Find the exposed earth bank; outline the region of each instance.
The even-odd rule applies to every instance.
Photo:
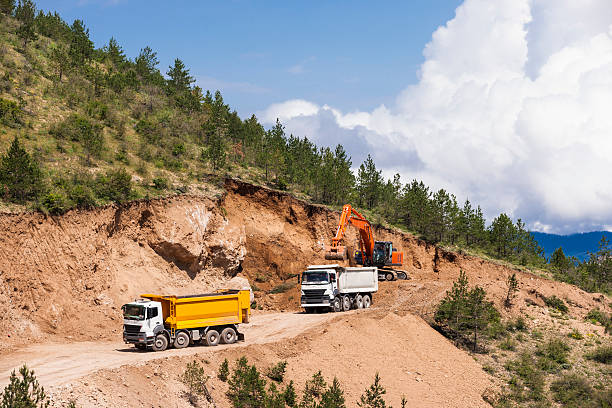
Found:
[[[243,354],[263,368],[285,359],[289,362],[287,375],[301,387],[305,379],[320,369],[328,380],[338,375],[351,406],[379,371],[393,406],[399,406],[399,398],[405,394],[411,406],[483,406],[482,393],[494,384],[475,359],[446,340],[425,322],[461,270],[465,271],[471,284],[481,285],[504,315],[523,314],[531,318],[530,325],[552,327],[563,336],[573,329],[601,334],[602,328],[581,321],[590,309],[597,307],[609,312],[609,298],[468,255],[448,251],[398,231],[375,226],[376,239],[392,241],[404,253],[405,269],[411,277],[410,281],[382,282],[372,310],[319,316],[306,325],[302,319],[313,317],[293,313],[298,310],[299,294],[295,276],[310,264],[326,263],[322,251],[335,232],[339,213],[317,205],[312,205],[286,194],[234,180],[225,180],[224,193],[215,197],[183,196],[113,205],[89,211],[72,211],[58,218],[37,213],[0,215],[0,305],[4,313],[0,314],[0,366],[5,373],[21,354],[24,362],[40,361],[56,345],[62,346],[79,373],[61,381],[50,380],[54,394],[66,401],[76,397],[82,406],[187,406],[177,378],[195,352],[212,376],[225,356],[232,360]],[[269,324],[264,336],[252,327],[253,334],[243,346],[220,349],[169,350],[162,354],[134,360],[117,358],[112,365],[92,365],[86,356],[81,361],[71,356],[71,344],[88,340],[93,345],[88,354],[94,355],[101,345],[120,342],[122,328],[120,306],[144,293],[188,294],[228,287],[240,288],[252,286],[258,309],[288,312],[292,317]],[[571,320],[558,325],[544,307],[544,298],[554,294],[568,303]],[[512,309],[503,309],[507,277],[516,272],[521,287]],[[213,378],[210,383],[218,404],[223,407],[226,385]],[[346,244],[356,246],[357,233],[349,227]],[[74,344],[75,351],[85,346]]]

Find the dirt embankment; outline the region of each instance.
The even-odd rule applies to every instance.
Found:
[[[289,277],[302,271],[307,264],[324,263],[323,250],[335,231],[339,214],[324,207],[306,203],[290,195],[234,180],[226,180],[226,194],[216,199],[194,196],[182,196],[110,206],[90,211],[71,211],[62,217],[52,217],[37,213],[0,216],[0,305],[0,331],[4,337],[0,347],[7,348],[43,339],[93,340],[115,338],[121,331],[120,305],[143,293],[158,292],[183,294],[201,292],[242,282],[229,282],[234,276],[247,278],[255,287],[257,305],[274,310],[297,310],[299,299],[297,279]],[[424,315],[432,309],[463,269],[471,281],[485,287],[499,307],[506,291],[505,280],[514,270],[476,258],[445,251],[406,234],[377,227],[376,239],[392,241],[405,255],[405,268],[413,279],[402,283],[403,292],[382,292],[374,299],[388,307]],[[535,304],[543,304],[542,297],[554,294],[567,300],[573,313],[582,316],[592,307],[607,308],[608,301],[598,295],[588,294],[573,286],[544,279],[528,273],[516,272],[522,285],[517,302],[518,308],[527,308],[526,299]],[[346,241],[347,245],[356,245],[358,233],[349,227]],[[283,282],[285,289],[270,294]]]
[[[271,366],[283,360],[288,362],[285,379],[294,381],[300,397],[305,381],[320,370],[329,383],[337,376],[345,393],[346,406],[355,406],[360,396],[373,381],[374,375],[378,372],[387,391],[385,400],[393,406],[399,406],[402,395],[406,397],[409,407],[488,407],[481,395],[487,388],[494,387],[492,380],[472,357],[460,350],[416,316],[408,315],[403,317],[381,310],[371,309],[351,312],[340,315],[297,315],[309,319],[328,316],[332,318],[293,338],[268,343],[264,337],[261,343],[244,347],[237,345],[214,349],[199,347],[197,355],[185,356],[183,352],[191,349],[166,351],[168,357],[113,369],[102,370],[66,385],[52,388],[52,393],[58,407],[71,400],[76,400],[77,406],[106,407],[144,406],[159,407],[190,407],[184,395],[186,387],[178,380],[187,363],[195,359],[202,365],[209,376],[208,387],[218,407],[231,407],[225,395],[228,385],[215,377],[221,363],[225,357],[233,364],[236,359],[245,355],[263,374]],[[258,333],[257,328],[246,332],[250,343]]]

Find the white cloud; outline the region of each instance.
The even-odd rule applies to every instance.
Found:
[[[400,92],[394,107],[381,106],[370,112],[344,112],[302,100],[292,100],[270,106],[260,117],[269,124],[279,117],[289,132],[329,145],[343,143],[357,164],[370,151],[388,176],[398,170],[405,180],[420,178],[435,188],[443,188],[482,205],[489,218],[503,211],[527,221],[533,229],[561,232],[594,229],[612,224],[612,113],[612,3],[608,0],[497,0],[466,0],[457,10],[454,18],[435,32],[424,50],[425,61],[421,67],[419,82]]]

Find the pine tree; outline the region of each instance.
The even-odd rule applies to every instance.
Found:
[[[117,68],[121,68],[126,61],[126,59],[124,51],[115,38],[111,37],[108,44],[104,48],[104,50],[112,64]]]
[[[509,256],[516,233],[516,230],[512,221],[505,213],[501,213],[498,217],[494,219],[490,227],[490,241],[494,248],[498,257],[502,258],[506,258]]]
[[[19,0],[17,7],[15,10],[15,18],[21,22],[21,26],[17,29],[17,35],[24,41],[24,49],[28,42],[36,39],[37,35],[35,29],[35,21],[36,11],[34,2],[31,0]]]
[[[564,271],[572,266],[570,261],[565,255],[563,251],[562,247],[558,247],[552,254],[549,262],[551,266],[559,271]]]
[[[50,50],[50,60],[52,64],[55,68],[57,75],[58,82],[61,82],[64,74],[70,67],[70,61],[68,57],[68,49],[62,44],[58,44],[51,47]]]
[[[92,42],[89,37],[89,31],[85,26],[82,20],[75,19],[71,27],[71,38],[69,50],[69,55],[71,58],[73,63],[78,67],[82,67],[85,63],[85,62],[90,60],[94,51],[94,47]]]
[[[515,273],[511,274],[506,281],[507,285],[507,293],[504,304],[508,309],[512,306],[512,302],[516,295],[519,290],[519,283]]]
[[[218,378],[223,381],[227,381],[229,374],[229,363],[226,357],[219,368]]]
[[[265,388],[266,382],[261,376],[256,367],[248,365],[248,360],[243,356],[238,361],[231,378],[228,382],[229,388],[227,395],[235,408],[259,408],[263,407],[266,399],[266,392]]]
[[[380,377],[377,371],[375,375],[374,382],[361,396],[357,404],[360,408],[386,408],[386,404],[383,397],[386,392],[385,388],[380,384]]]
[[[181,94],[187,92],[191,89],[191,84],[195,82],[194,78],[189,75],[189,70],[185,66],[182,60],[175,58],[174,65],[169,67],[167,74],[170,77],[167,81],[167,90],[168,94],[172,95],[176,95]]]
[[[297,396],[294,385],[293,380],[291,380],[284,390],[283,394],[286,405],[290,407],[295,407],[297,403]]]
[[[40,386],[34,374],[34,370],[29,370],[25,364],[19,369],[20,379],[17,375],[14,370],[11,374],[8,385],[4,389],[1,395],[0,408],[44,408],[49,407],[50,402],[42,386]]]
[[[382,185],[382,171],[378,170],[370,154],[360,166],[358,170],[357,181],[357,188],[359,204],[368,209],[374,208],[378,203]]]
[[[323,394],[321,398],[321,402],[317,408],[346,408],[345,404],[344,391],[341,389],[339,381],[335,376],[332,383],[329,387]]]
[[[300,403],[299,408],[317,408],[319,403],[322,396],[325,391],[327,385],[321,371],[317,371],[310,380],[306,382],[303,393],[302,399]]]
[[[1,158],[0,165],[0,187],[5,198],[9,201],[20,203],[30,200],[36,199],[42,190],[42,176],[38,165],[21,145],[16,136],[6,155]]]

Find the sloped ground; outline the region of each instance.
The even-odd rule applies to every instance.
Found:
[[[96,344],[120,340],[121,324],[120,305],[146,292],[197,293],[231,285],[245,286],[244,277],[253,285],[257,306],[269,310],[298,311],[299,294],[295,276],[309,264],[324,263],[323,250],[335,231],[339,214],[317,205],[310,205],[291,196],[234,180],[225,180],[225,194],[219,197],[182,196],[110,206],[90,211],[72,211],[62,217],[47,217],[41,214],[0,215],[0,308],[0,331],[6,336],[1,343],[0,365],[10,360],[16,348],[32,343],[59,344],[69,351],[73,342],[90,341]],[[472,284],[481,285],[505,316],[528,315],[532,327],[543,326],[564,335],[576,327],[585,334],[601,335],[602,328],[582,321],[592,307],[610,312],[610,301],[607,297],[474,257],[443,250],[407,234],[376,227],[376,238],[392,241],[405,255],[405,267],[412,279],[408,281],[382,282],[374,301],[375,310],[339,316],[334,324],[317,327],[306,335],[272,344],[227,349],[221,352],[203,351],[209,369],[214,372],[223,356],[234,358],[243,353],[264,367],[284,358],[289,361],[289,376],[303,386],[303,380],[320,368],[330,381],[332,374],[340,376],[350,401],[354,401],[379,370],[388,389],[391,402],[397,407],[402,393],[417,406],[477,406],[483,402],[479,395],[491,383],[471,356],[455,347],[416,316],[430,319],[432,311],[463,269]],[[73,395],[96,398],[83,405],[126,406],[124,398],[136,398],[129,405],[173,406],[181,400],[175,378],[191,357],[172,358],[92,374],[77,384]],[[568,304],[570,320],[558,321],[544,306],[543,298],[555,294]],[[503,309],[507,277],[515,272],[522,286],[512,309]],[[356,244],[357,233],[349,228],[347,245]],[[220,399],[225,385],[211,380]],[[33,354],[23,361],[41,357]],[[98,368],[92,365],[83,374]]]
[[[382,310],[368,310],[335,315],[331,321],[327,321],[296,337],[276,342],[240,347],[231,346],[223,349],[200,348],[196,356],[171,357],[116,369],[100,371],[66,386],[54,388],[53,393],[57,405],[75,399],[78,406],[109,407],[141,406],[162,407],[189,407],[189,403],[183,395],[185,388],[178,380],[187,363],[196,358],[210,376],[208,386],[218,407],[230,407],[224,395],[228,386],[216,377],[219,366],[225,357],[232,362],[244,355],[262,371],[282,360],[288,361],[286,379],[295,381],[300,396],[305,381],[320,369],[330,383],[335,375],[340,380],[348,406],[354,406],[365,389],[372,383],[375,373],[379,373],[387,392],[386,400],[394,406],[400,406],[401,395],[405,395],[410,407],[487,407],[481,395],[487,388],[492,387],[492,380],[467,353],[456,348],[419,318],[411,315],[402,317]]]

